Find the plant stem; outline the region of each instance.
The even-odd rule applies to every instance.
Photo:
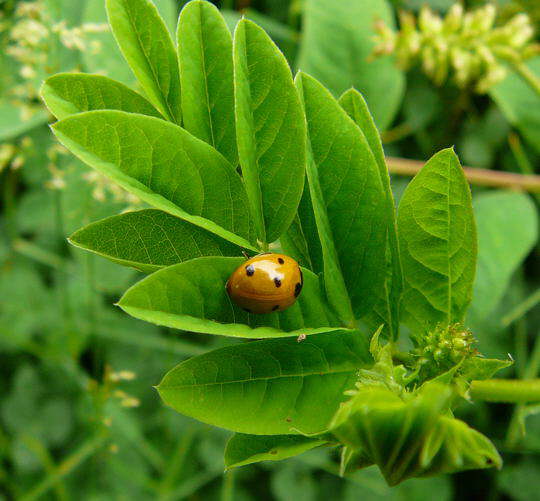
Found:
[[[470,391],[471,396],[473,399],[491,402],[510,403],[527,403],[540,402],[540,379],[515,380],[491,379],[480,381],[472,381]]]
[[[229,470],[223,474],[223,477],[221,493],[221,498],[220,496],[221,501],[234,501],[234,474],[235,474],[234,470]]]
[[[538,289],[529,296],[522,302],[519,304],[506,315],[502,318],[501,322],[503,327],[507,327],[514,322],[526,314],[530,310],[540,303],[540,289]]]
[[[101,433],[84,443],[81,447],[59,464],[57,468],[29,492],[21,497],[21,501],[30,501],[39,498],[59,482],[103,446],[108,436],[103,433]]]
[[[526,175],[507,172],[476,168],[464,167],[463,169],[466,177],[469,182],[476,185],[503,188],[513,189],[526,191],[534,193],[540,193],[540,175]],[[407,176],[414,176],[420,171],[424,164],[424,162],[409,159],[394,157],[386,157],[387,164],[389,172],[393,174]]]
[[[540,96],[540,79],[525,63],[521,61],[510,60],[508,61],[511,66],[518,74],[530,87],[534,91]]]

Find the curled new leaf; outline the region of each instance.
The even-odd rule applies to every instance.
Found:
[[[370,461],[378,465],[388,483],[393,486],[408,478],[412,477],[454,472],[474,468],[484,468],[501,465],[501,459],[492,443],[485,437],[462,422],[446,415],[453,393],[451,386],[438,383],[427,383],[416,393],[403,392],[400,396],[383,385],[360,385],[350,400],[341,405],[329,429],[348,448],[358,452],[357,456],[362,458],[361,465],[367,465]]]

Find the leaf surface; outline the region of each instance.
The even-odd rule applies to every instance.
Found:
[[[308,165],[307,170],[310,193],[324,261],[324,277],[326,290],[329,300],[342,319],[350,322],[354,314],[358,318],[370,312],[383,285],[385,270],[385,255],[387,224],[387,214],[384,208],[385,198],[377,164],[368,144],[360,130],[325,88],[313,78],[304,74],[297,76],[297,86],[304,103],[308,127]]]
[[[92,223],[76,231],[70,238],[70,244],[95,253],[117,263],[151,273],[165,267],[202,256],[240,256],[242,249],[212,233],[160,210],[146,209],[138,211],[127,212]]]
[[[303,190],[305,170],[305,146],[306,138],[305,121],[299,100],[286,59],[265,32],[255,24],[243,19],[237,25],[234,38],[234,69],[236,125],[238,152],[252,212],[260,241],[269,243],[277,239],[289,226],[295,215]]]
[[[475,223],[472,208],[470,190],[459,161],[452,149],[445,149],[433,156],[409,184],[401,200],[398,211],[398,225],[400,248],[404,279],[404,290],[401,305],[402,320],[418,335],[440,324],[447,325],[462,321],[471,299],[475,273],[477,248]]]
[[[123,84],[103,76],[78,73],[64,73],[54,75],[46,80],[41,89],[41,95],[48,108],[59,120],[81,112],[96,110],[116,110],[162,118],[161,114],[142,96]]]
[[[244,338],[289,337],[303,334],[307,335],[341,329],[325,305],[318,278],[308,270],[303,270],[304,282],[302,292],[294,305],[282,312],[260,315],[247,313],[233,303],[226,292],[225,285],[232,272],[246,260],[242,258],[222,257],[204,257],[195,259],[163,269],[147,277],[130,288],[118,303],[121,308],[134,317],[157,324],[188,331]]]
[[[356,89],[350,89],[340,97],[339,102],[342,107],[358,126],[362,132],[376,161],[385,195],[385,209],[387,213],[387,269],[386,278],[379,299],[375,305],[374,309],[366,320],[371,329],[376,328],[383,323],[387,334],[393,339],[397,339],[399,332],[399,303],[403,282],[398,245],[396,213],[393,194],[391,190],[389,174],[385,159],[380,136],[363,96]]]
[[[278,461],[292,457],[314,448],[318,447],[327,443],[326,439],[306,437],[299,435],[249,435],[237,433],[228,441],[225,452],[225,464],[226,468],[238,467],[263,461]]]
[[[242,433],[264,435],[275,435],[303,433],[312,434],[324,432],[334,412],[345,397],[343,392],[354,385],[357,370],[372,363],[363,337],[358,332],[350,333],[336,332],[311,336],[299,344],[295,339],[278,339],[258,341],[222,348],[194,358],[182,363],[170,371],[158,386],[158,390],[165,403],[181,413],[210,424]]]
[[[372,0],[365,2],[354,0],[341,0],[329,6],[327,0],[306,0],[304,4],[303,29],[298,65],[299,69],[312,75],[320,81],[337,97],[351,87],[358,89],[365,97],[379,129],[384,130],[389,126],[399,108],[403,94],[405,81],[403,73],[397,68],[390,57],[372,59],[374,26],[377,21],[382,21],[393,30],[395,26],[394,15],[387,0]]]
[[[183,9],[181,13],[177,32],[182,93],[183,127],[195,136],[212,145],[226,157],[235,166],[238,159],[237,155],[234,110],[233,64],[232,59],[232,37],[223,18],[216,7],[209,2],[197,0],[188,3]]]
[[[62,143],[83,161],[110,178],[125,189],[155,207],[192,223],[246,248],[250,248],[250,220],[245,192],[241,178],[227,161],[209,145],[195,138],[178,126],[156,118],[116,111],[91,111],[72,116],[58,122],[52,126],[55,134]]]
[[[106,4],[109,21],[117,42],[125,58],[154,106],[169,120],[181,124],[180,81],[176,50],[170,34],[155,5],[149,0],[106,0]]]

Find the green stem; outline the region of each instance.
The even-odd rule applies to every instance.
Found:
[[[472,381],[470,390],[471,398],[489,402],[510,403],[527,403],[540,402],[540,379],[518,380],[491,379],[482,381]]]
[[[534,91],[540,96],[540,79],[523,61],[518,61],[510,60],[509,62],[512,67],[518,74],[530,87]]]
[[[540,303],[540,289],[539,289],[529,296],[506,315],[503,317],[501,322],[504,327],[507,327],[515,321],[524,316],[527,312]]]
[[[81,447],[59,464],[57,468],[42,481],[38,484],[29,492],[20,498],[21,501],[29,501],[40,498],[44,494],[60,482],[64,478],[102,447],[106,441],[107,437],[103,432],[84,443]]]
[[[234,470],[229,470],[223,474],[223,478],[221,494],[221,501],[234,501],[234,474],[235,474]]]

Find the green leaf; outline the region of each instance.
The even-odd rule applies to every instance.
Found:
[[[476,233],[471,201],[470,190],[457,157],[452,149],[445,149],[433,156],[409,184],[401,200],[398,211],[398,226],[402,266],[405,283],[401,306],[402,320],[418,335],[440,324],[447,325],[462,321],[471,298],[476,264]]]
[[[512,365],[514,363],[510,360],[503,360],[483,358],[477,356],[464,361],[459,370],[462,377],[469,381],[474,380],[483,380],[492,378],[494,374],[503,369]]]
[[[385,197],[376,161],[365,138],[359,129],[325,88],[313,78],[304,74],[297,76],[297,86],[304,103],[308,127],[309,142],[307,171],[310,193],[324,259],[324,277],[326,290],[330,303],[345,322],[352,322],[352,316],[362,317],[370,312],[383,285],[385,270],[385,249],[388,217],[384,207]]]
[[[95,253],[119,264],[130,266],[145,272],[151,273],[165,267],[198,257],[207,256],[238,256],[242,253],[240,248],[201,228],[164,212],[152,208],[113,216],[90,224],[76,231],[70,238],[70,244]]]
[[[151,275],[139,282],[129,289],[118,303],[121,308],[134,317],[157,324],[188,331],[245,338],[287,337],[303,334],[307,335],[341,329],[327,310],[317,277],[308,270],[304,270],[304,285],[301,294],[295,304],[283,312],[260,315],[247,313],[232,303],[225,289],[226,282],[233,271],[245,261],[243,258],[219,257],[202,257],[166,268]]]
[[[351,87],[358,89],[365,96],[379,129],[384,130],[389,126],[399,108],[404,90],[404,74],[396,68],[391,58],[372,58],[374,27],[376,21],[382,21],[393,30],[395,26],[394,15],[390,6],[386,0],[373,0],[366,2],[355,0],[341,0],[329,6],[327,0],[305,0],[304,5],[304,14],[303,19],[304,29],[301,43],[298,67],[318,79],[337,97]]]
[[[246,465],[264,461],[278,461],[292,457],[314,448],[318,447],[327,443],[326,439],[306,437],[299,435],[249,435],[237,433],[228,441],[225,452],[225,465],[227,469]]]
[[[377,163],[378,168],[386,199],[385,204],[387,215],[387,226],[388,230],[387,241],[388,256],[387,263],[388,270],[384,286],[381,290],[381,295],[369,317],[366,321],[371,328],[376,328],[384,322],[386,331],[390,338],[397,339],[399,332],[399,303],[403,282],[398,244],[396,214],[394,200],[390,184],[390,180],[380,136],[363,96],[356,89],[350,89],[341,96],[339,102],[342,107],[359,127],[365,138]]]
[[[181,123],[180,81],[176,50],[172,39],[163,20],[151,0],[106,0],[106,6],[110,24],[118,44],[125,58],[154,106],[168,119],[177,123]]]
[[[363,456],[362,466],[370,460],[378,465],[389,485],[395,485],[410,477],[447,473],[476,468],[484,468],[501,465],[501,459],[493,445],[488,439],[462,422],[442,415],[448,408],[452,395],[451,387],[437,383],[428,383],[416,394],[403,393],[401,398],[383,385],[359,385],[357,391],[349,401],[341,405],[331,425],[330,431],[343,443]]]
[[[262,243],[269,243],[277,239],[289,226],[294,217],[301,197],[304,184],[306,131],[304,118],[299,100],[286,59],[265,32],[255,24],[244,19],[238,23],[234,38],[234,69],[237,143],[241,167],[259,239]]]
[[[314,335],[299,344],[295,339],[280,339],[266,340],[225,347],[191,359],[182,363],[168,373],[158,387],[159,393],[165,403],[181,413],[210,424],[242,433],[263,435],[304,434],[324,433],[332,416],[345,397],[343,393],[354,385],[357,370],[370,364],[364,337],[357,332],[347,333],[335,333]]]
[[[181,12],[177,33],[182,94],[183,127],[197,137],[212,145],[219,151],[235,166],[238,160],[235,127],[232,49],[232,37],[223,18],[216,7],[209,2],[197,0],[188,3]]]
[[[473,291],[473,300],[468,313],[467,322],[472,328],[481,329],[483,324],[493,312],[501,301],[508,287],[512,276],[532,249],[538,239],[538,221],[537,212],[533,202],[527,195],[518,193],[493,192],[475,196],[474,209],[478,231],[478,257],[477,274]]]
[[[54,133],[62,143],[83,161],[127,190],[155,207],[203,228],[241,246],[250,248],[250,221],[245,191],[241,179],[232,166],[210,146],[192,136],[183,129],[173,124],[151,117],[117,111],[91,111],[65,118],[52,126]]]
[[[143,97],[126,86],[120,83],[103,76],[78,73],[65,73],[52,76],[45,81],[41,89],[41,96],[48,108],[59,120],[74,114],[86,111],[110,109],[162,118],[159,112]]]
[[[508,121],[519,130],[532,146],[540,153],[540,114],[537,112],[540,107],[540,97],[517,73],[512,72],[501,82],[490,89],[490,95],[498,105]],[[529,69],[535,74],[537,78],[540,78],[540,56],[527,62]]]

